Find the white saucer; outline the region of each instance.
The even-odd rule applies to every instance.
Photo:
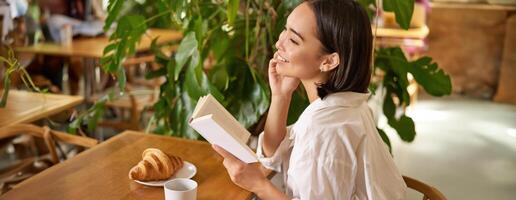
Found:
[[[173,176],[168,179],[164,180],[156,181],[144,181],[134,180],[135,182],[148,186],[158,187],[162,187],[163,186],[165,182],[172,180],[176,178],[191,178],[196,174],[197,170],[196,166],[190,162],[184,161],[184,164],[182,168]]]

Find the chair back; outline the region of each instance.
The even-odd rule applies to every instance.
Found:
[[[53,130],[46,126],[42,127],[30,124],[16,124],[12,125],[6,126],[0,129],[0,139],[2,139],[18,135],[25,134],[31,135],[35,137],[43,138],[48,149],[50,153],[53,164],[59,163],[59,159],[58,155],[56,151],[55,140],[61,141],[67,143],[83,147],[90,148],[98,144],[97,140],[85,137],[77,136],[62,132]]]
[[[45,127],[41,127],[29,124],[14,124],[16,125],[11,125],[0,128],[0,140],[20,135],[29,135],[43,139],[48,150],[49,151],[50,159],[45,158],[43,159],[35,157],[25,158],[20,160],[16,163],[0,171],[0,196],[13,188],[18,186],[24,182],[21,182],[44,170],[51,166],[60,162],[56,149],[56,141],[60,141],[82,147],[90,148],[94,146],[98,143],[97,140],[85,137],[77,136],[53,130],[46,126]]]
[[[423,196],[422,200],[446,200],[446,198],[440,191],[433,187],[415,179],[406,176],[402,176],[408,188],[415,190],[423,194]]]

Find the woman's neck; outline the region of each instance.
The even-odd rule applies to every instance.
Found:
[[[321,73],[314,77],[310,79],[301,80],[301,82],[303,85],[306,91],[310,104],[319,98],[317,90],[317,85],[321,84],[326,82],[328,78],[328,72],[321,72]]]
[[[303,87],[304,87],[308,97],[310,103],[311,103],[319,98],[317,91],[317,86],[315,81],[311,80],[302,80]]]

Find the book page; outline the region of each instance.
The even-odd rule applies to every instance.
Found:
[[[210,112],[205,111],[205,107],[203,106],[207,96],[203,96],[201,97],[200,97],[193,112],[192,113],[191,119],[192,119],[206,115]],[[203,114],[200,114],[201,113]]]
[[[190,122],[190,126],[202,135],[206,140],[212,144],[218,145],[224,149],[232,154],[243,162],[248,163],[258,162],[257,156],[246,144],[239,141],[235,138],[229,134],[228,130],[224,129],[220,122],[213,118],[213,115],[208,115],[194,119]]]
[[[192,115],[192,119],[212,114],[214,119],[216,119],[224,129],[228,130],[229,135],[230,134],[240,142],[245,143],[247,142],[251,134],[222,106],[210,93],[208,95],[200,98],[194,111]]]

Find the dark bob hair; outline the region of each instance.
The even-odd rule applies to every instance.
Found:
[[[372,43],[373,37],[370,22],[367,13],[358,3],[353,0],[308,0],[307,2],[312,9],[316,17],[317,23],[317,35],[323,46],[322,50],[326,53],[338,53],[340,60],[340,65],[330,71],[327,82],[318,84],[318,95],[321,99],[331,93],[348,91],[362,93],[367,93],[371,77],[371,71]]]

